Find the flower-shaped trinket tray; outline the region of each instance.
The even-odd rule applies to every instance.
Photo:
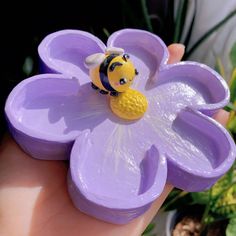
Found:
[[[212,115],[229,102],[229,91],[227,85],[220,75],[206,65],[193,62],[183,62],[167,65],[167,61],[169,56],[167,48],[161,39],[155,35],[145,31],[133,29],[124,29],[112,34],[107,43],[107,47],[97,38],[89,33],[76,30],[64,30],[48,35],[39,46],[39,52],[42,74],[34,76],[23,81],[14,88],[7,100],[5,110],[10,130],[14,138],[24,150],[34,158],[49,160],[69,160],[68,187],[70,195],[75,206],[85,213],[106,221],[119,224],[126,223],[144,213],[162,192],[166,182],[187,191],[200,191],[210,187],[230,168],[234,161],[236,154],[235,144],[228,131],[213,119]],[[111,109],[109,105],[109,95],[103,95],[91,88],[91,81],[88,70],[85,66],[85,60],[92,54],[104,54],[107,48],[122,48],[129,56],[139,73],[136,77],[131,87],[134,91],[138,91],[144,95],[148,102],[148,106],[144,115],[139,119],[128,120],[120,118]]]

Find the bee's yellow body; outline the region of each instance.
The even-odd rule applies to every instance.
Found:
[[[118,93],[126,91],[130,86],[131,85],[136,74],[137,73],[135,68],[131,61],[128,59],[128,55],[126,54],[122,55],[114,54],[107,54],[101,64],[91,69],[90,70],[90,77],[92,81],[93,84],[98,88],[103,91],[110,92],[116,92]]]
[[[111,94],[110,101],[111,110],[118,116],[124,119],[133,120],[141,118],[147,110],[148,103],[146,97],[138,91],[128,88],[132,85],[132,83],[135,77],[138,73],[133,64],[129,59],[129,54],[123,54],[123,49],[118,49],[119,53],[115,52],[113,47],[113,52],[102,54],[100,53],[94,54],[86,58],[86,65],[89,69],[90,77],[92,81],[92,87],[98,90],[99,88],[101,94]]]
[[[100,67],[99,66],[95,68],[91,70],[90,70],[89,74],[93,84],[99,88],[100,89],[104,91],[107,91],[103,86],[100,79],[99,70]]]

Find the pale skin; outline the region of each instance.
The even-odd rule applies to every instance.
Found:
[[[44,161],[34,159],[22,151],[9,135],[6,135],[1,144],[0,151],[0,235],[3,236],[92,236],[139,236],[144,230],[153,218],[174,186],[167,184],[161,196],[155,201],[147,212],[138,218],[127,224],[123,225],[115,225],[103,222],[82,213],[73,206],[67,191],[67,177],[68,163],[64,161]],[[170,55],[169,63],[174,63],[180,61],[184,53],[184,49],[183,45],[177,44],[173,44],[168,47]],[[213,117],[224,126],[227,122],[228,116],[227,112],[221,110]]]

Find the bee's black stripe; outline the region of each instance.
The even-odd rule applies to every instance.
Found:
[[[116,92],[116,90],[111,86],[107,75],[108,67],[111,61],[117,56],[119,55],[115,54],[110,54],[109,56],[105,58],[105,59],[100,66],[99,71],[100,76],[100,80],[102,84],[105,89],[112,92]]]

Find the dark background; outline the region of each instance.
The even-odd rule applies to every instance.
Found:
[[[1,110],[0,123],[0,138],[6,129],[6,125],[4,115],[4,106],[6,98],[15,85],[27,77],[38,73],[38,59],[37,48],[42,39],[48,34],[63,29],[78,29],[90,32],[97,36],[106,42],[107,36],[104,32],[104,28],[110,33],[122,28],[139,28],[148,30],[144,17],[142,5],[140,0],[121,0],[109,1],[105,0],[97,1],[70,1],[52,1],[48,2],[40,1],[30,1],[32,2],[21,1],[18,3],[9,1],[1,4],[0,13],[0,24],[1,28],[0,45],[1,64],[0,75],[0,106]],[[169,13],[169,8],[173,7],[173,1],[168,5],[163,1],[148,0],[147,3],[149,12],[154,15],[152,22],[153,24],[154,32],[160,36],[168,44],[171,42],[173,29],[172,30],[173,20]],[[30,75],[25,74],[22,68],[27,56],[33,59],[33,69]]]

